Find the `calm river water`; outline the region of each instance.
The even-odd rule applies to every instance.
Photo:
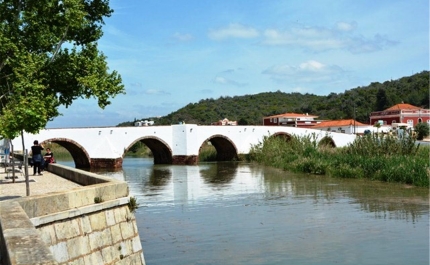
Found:
[[[153,159],[125,158],[121,172],[96,172],[118,179],[128,181],[131,195],[137,197],[140,206],[136,213],[137,223],[147,265],[186,264],[244,264],[248,265],[259,264],[269,265],[276,264],[394,264],[429,265],[429,190],[404,185],[294,174],[252,164],[236,163],[211,163],[192,166],[153,165]]]

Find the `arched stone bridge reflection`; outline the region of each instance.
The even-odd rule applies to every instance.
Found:
[[[182,124],[167,126],[129,127],[72,128],[52,129],[41,130],[38,134],[24,134],[25,149],[30,149],[34,140],[44,143],[50,142],[59,144],[70,152],[77,168],[121,168],[124,155],[132,146],[138,142],[145,144],[152,152],[155,164],[198,164],[198,155],[203,145],[209,142],[216,148],[218,161],[228,161],[237,159],[240,154],[248,154],[252,146],[257,144],[269,136],[281,136],[288,139],[293,135],[301,136],[312,135],[319,141],[324,141],[335,147],[341,147],[353,142],[355,135],[291,127],[265,126],[200,126],[193,124]],[[15,151],[22,151],[21,137],[12,140]]]

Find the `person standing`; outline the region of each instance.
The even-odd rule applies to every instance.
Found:
[[[41,164],[44,160],[42,156],[42,150],[44,150],[43,145],[39,145],[38,140],[36,140],[32,143],[34,144],[31,148],[32,152],[33,168],[33,175],[36,175],[36,170],[39,175],[42,175],[41,170]]]

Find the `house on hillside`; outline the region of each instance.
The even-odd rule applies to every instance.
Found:
[[[134,126],[138,127],[141,126],[150,126],[154,125],[154,121],[142,120],[144,121],[136,121],[134,124]]]
[[[430,125],[430,109],[425,109],[411,105],[411,104],[402,103],[393,106],[385,110],[381,111],[372,112],[370,115],[370,124],[380,123],[382,125],[391,125],[395,123],[406,123],[413,127],[417,124],[422,122],[426,122]]]
[[[374,127],[376,126],[361,123],[352,119],[345,119],[341,120],[337,120],[323,121],[319,123],[312,127],[312,129],[316,129],[324,131],[341,133],[352,134],[364,134],[366,130],[373,132],[387,133],[391,130],[391,126],[382,126],[379,128]]]
[[[216,122],[211,123],[211,125],[219,125],[223,126],[228,125],[237,125],[237,121],[231,121],[226,118],[222,119],[224,120],[220,120]]]
[[[285,114],[281,114],[272,116],[264,117],[263,120],[263,125],[268,126],[289,126],[294,127],[309,128],[321,122],[321,121],[316,120],[314,119],[319,117],[318,116],[306,114],[290,113],[283,113]]]

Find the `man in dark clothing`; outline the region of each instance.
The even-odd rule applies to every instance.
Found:
[[[33,175],[36,175],[36,169],[39,175],[42,175],[41,170],[41,164],[44,160],[42,156],[42,155],[41,151],[44,150],[43,146],[41,145],[39,145],[38,140],[35,140],[33,144],[34,144],[31,148],[32,152],[33,168]]]

